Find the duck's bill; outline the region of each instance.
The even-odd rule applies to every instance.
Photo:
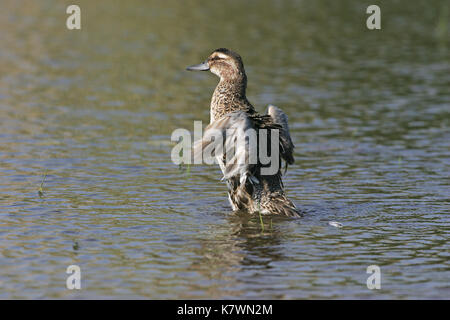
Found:
[[[209,70],[209,66],[207,62],[204,62],[204,63],[193,65],[186,68],[186,70],[191,71],[207,71]]]

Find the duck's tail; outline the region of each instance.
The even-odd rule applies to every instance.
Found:
[[[270,200],[261,205],[261,212],[267,214],[279,215],[283,216],[292,217],[300,217],[304,214],[300,210],[296,208],[295,204],[283,195],[278,195],[275,197],[271,197]]]

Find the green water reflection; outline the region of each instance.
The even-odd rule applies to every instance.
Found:
[[[382,30],[370,32],[365,26],[367,3],[356,1],[199,1],[77,1],[82,13],[82,30],[69,32],[65,26],[67,1],[2,1],[0,8],[0,256],[0,298],[445,298],[449,299],[449,210],[450,118],[449,11],[447,1],[378,1],[382,11]],[[288,112],[296,153],[297,164],[290,167],[285,181],[288,195],[309,214],[300,220],[266,219],[263,233],[258,219],[231,215],[218,167],[193,166],[187,174],[170,161],[170,135],[175,128],[193,129],[193,120],[209,121],[209,99],[217,80],[211,73],[189,74],[183,68],[202,60],[218,46],[237,50],[243,57],[249,80],[248,97],[260,112],[271,102]],[[383,271],[382,289],[375,292],[366,288],[366,266],[377,263]],[[82,291],[66,290],[66,268],[75,263],[82,269]],[[42,198],[37,191],[46,172]],[[330,227],[329,221],[342,222],[343,228]]]

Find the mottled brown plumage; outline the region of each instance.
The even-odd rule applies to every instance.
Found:
[[[210,124],[205,130],[204,138],[197,143],[194,152],[198,153],[205,149],[211,142],[210,137],[212,133],[219,132],[223,135],[223,139],[228,142],[241,137],[247,129],[269,129],[267,139],[269,140],[274,129],[279,129],[279,148],[280,158],[279,168],[281,168],[281,158],[285,161],[286,165],[294,163],[293,152],[294,145],[291,140],[288,127],[287,116],[277,107],[269,106],[266,116],[257,113],[246,97],[247,78],[241,57],[236,53],[227,49],[221,48],[214,51],[204,63],[189,67],[188,70],[195,70],[210,71],[218,76],[220,80],[212,96],[210,108]],[[248,160],[248,150],[253,146],[247,140],[245,145],[237,149],[234,155],[233,161],[227,161],[226,150],[220,154],[216,154],[228,187],[229,199],[233,210],[245,210],[251,213],[274,214],[295,217],[300,216],[300,212],[290,200],[285,196],[280,169],[274,174],[268,175],[263,174],[262,169],[271,165],[262,163],[258,155],[257,163],[250,164]],[[257,149],[261,146],[260,136],[257,136]],[[270,147],[270,142],[266,144]]]

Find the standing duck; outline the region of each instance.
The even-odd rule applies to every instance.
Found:
[[[270,104],[265,115],[261,115],[257,113],[246,97],[247,80],[242,59],[236,52],[223,48],[219,48],[211,53],[207,60],[200,64],[187,67],[188,71],[209,71],[218,76],[220,80],[212,96],[210,107],[210,123],[206,128],[202,139],[194,145],[194,156],[198,156],[211,142],[211,136],[216,132],[220,132],[225,138],[225,146],[230,141],[238,138],[250,129],[257,131],[261,129],[267,129],[267,135],[262,139],[260,134],[255,143],[250,143],[248,138],[243,145],[236,147],[233,161],[229,161],[224,152],[215,154],[224,176],[223,180],[227,183],[229,199],[233,210],[243,210],[252,213],[270,214],[294,217],[299,217],[301,213],[292,202],[285,196],[281,171],[281,159],[283,159],[286,166],[294,163],[293,151],[294,147],[290,137],[286,113]],[[270,145],[273,130],[277,130],[275,137],[279,137],[276,144],[280,156],[275,171],[268,174],[264,171],[269,165],[257,152],[257,162],[250,162],[248,148],[255,147],[259,150],[264,143],[272,156]]]

